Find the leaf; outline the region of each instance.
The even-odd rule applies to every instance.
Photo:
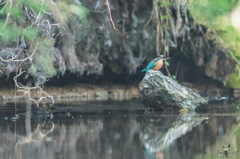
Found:
[[[226,81],[223,80],[222,82],[225,87],[227,85]]]
[[[165,51],[168,52],[169,52],[169,50],[168,46],[165,46]]]
[[[162,28],[167,29],[167,26],[165,24],[161,26],[164,27]]]
[[[171,78],[176,79],[176,76],[174,75],[171,76],[173,77]]]
[[[165,1],[163,4],[164,7],[167,7],[172,5],[172,3],[168,1]]]
[[[165,59],[164,61],[165,65],[168,66],[169,66],[169,64]]]
[[[168,16],[166,15],[161,16],[162,19],[168,19]]]
[[[173,11],[169,10],[169,14],[172,14],[172,12]]]

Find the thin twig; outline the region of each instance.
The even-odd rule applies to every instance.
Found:
[[[152,20],[153,14],[154,11],[152,9],[151,15],[148,21],[147,22],[144,26],[144,30],[146,30],[146,27],[150,22]]]
[[[9,12],[7,14],[6,20],[4,26],[5,27],[7,25],[9,18],[12,7],[12,0],[9,0],[10,5]],[[8,3],[4,6],[5,9],[5,7]]]
[[[106,6],[107,4],[109,14],[110,20],[114,29],[119,32],[117,28],[116,28],[111,15],[111,12],[108,0],[106,0]]]

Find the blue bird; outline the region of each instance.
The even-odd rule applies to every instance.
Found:
[[[151,69],[156,71],[160,69],[163,65],[163,60],[166,59],[170,59],[170,57],[166,57],[163,55],[158,55],[158,57],[153,60],[148,64],[146,68],[141,71],[142,72],[146,71],[146,72]]]

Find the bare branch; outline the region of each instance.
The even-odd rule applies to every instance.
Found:
[[[110,20],[112,24],[114,29],[119,32],[117,28],[116,28],[111,15],[111,12],[108,0],[106,0],[106,4],[108,8]]]
[[[37,101],[31,97],[31,90],[36,90],[39,88],[37,87],[29,87],[25,86],[20,83],[17,82],[17,78],[21,75],[27,71],[22,71],[24,72],[21,72],[17,75],[14,77],[14,81],[17,88],[18,89],[17,92],[22,92],[23,94],[21,96],[27,95],[29,99],[38,105],[44,98],[47,102],[47,98],[50,98],[52,100],[52,104],[54,104],[54,100],[52,96],[51,96],[47,93],[41,89],[40,90],[40,97]],[[19,95],[18,97],[20,97]]]

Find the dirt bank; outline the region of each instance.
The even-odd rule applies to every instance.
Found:
[[[68,99],[85,101],[100,100],[110,100],[108,99],[117,100],[128,100],[138,96],[139,93],[138,86],[117,85],[111,86],[86,85],[76,85],[72,86],[68,85],[70,86],[58,87],[44,87],[43,90],[53,97],[56,102],[60,102],[63,100],[68,100]],[[0,101],[5,101],[3,102],[12,101],[20,101],[28,99],[28,96],[25,95],[21,96],[24,93],[20,93],[16,92],[14,87],[10,88],[12,89],[6,88],[1,88],[0,91]],[[39,95],[37,91],[32,91],[31,94],[32,98],[37,99],[39,98]]]

